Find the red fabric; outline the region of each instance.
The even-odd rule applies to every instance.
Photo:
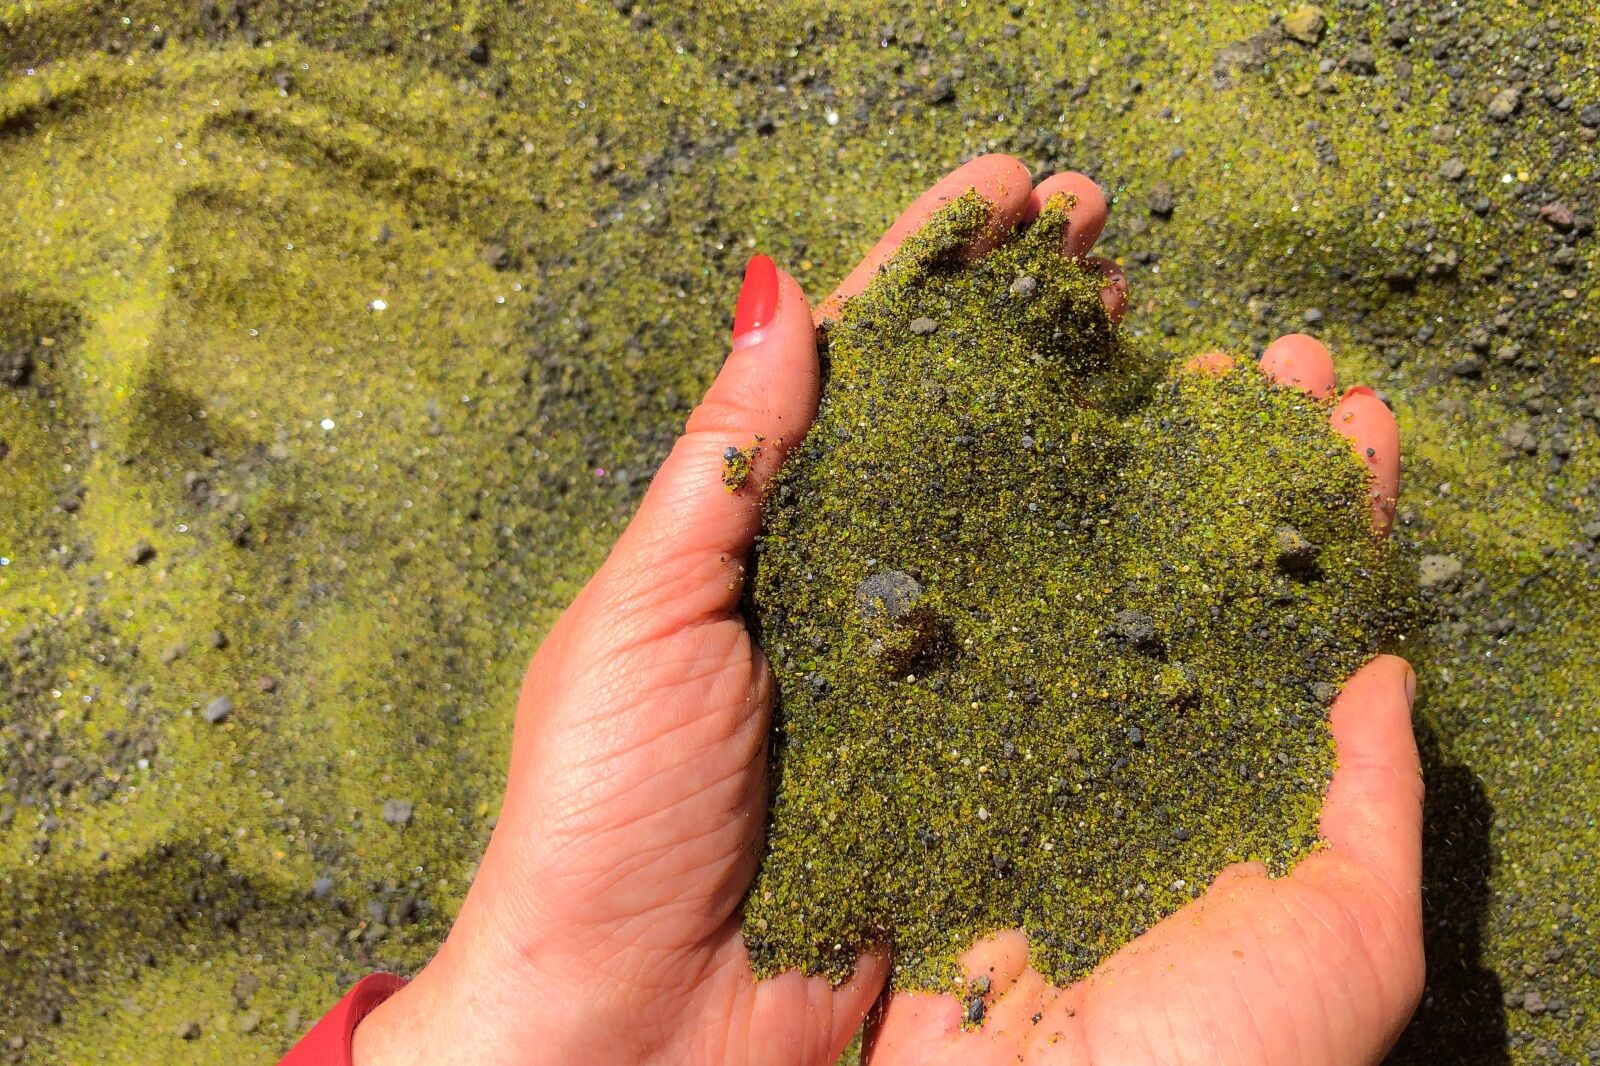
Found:
[[[280,1061],[279,1066],[352,1066],[352,1037],[357,1024],[369,1013],[406,984],[405,979],[390,973],[375,973],[362,978]]]

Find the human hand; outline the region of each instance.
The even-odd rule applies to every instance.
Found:
[[[797,283],[760,257],[751,263],[740,298],[732,353],[608,559],[552,629],[529,668],[520,703],[507,791],[494,837],[447,943],[417,978],[356,1029],[355,1060],[361,1066],[400,1063],[833,1062],[883,988],[888,961],[864,955],[853,980],[840,987],[792,972],[758,984],[750,970],[739,925],[739,906],[759,863],[766,810],[766,757],[773,682],[739,612],[744,562],[760,522],[760,487],[805,433],[818,402],[819,374],[811,309]],[[982,255],[1058,191],[1079,197],[1062,252],[1085,257],[1105,222],[1105,200],[1082,175],[1058,174],[1034,188],[1020,162],[989,155],[957,169],[911,206],[816,313],[820,319],[865,287],[902,240],[947,201],[973,188],[992,203],[992,225],[968,249]],[[721,484],[725,451],[760,441],[745,488],[730,494]],[[1127,289],[1114,265],[1094,260],[1108,278],[1103,298],[1120,315]]]
[[[989,978],[988,995],[962,1000],[950,995],[896,994],[869,1031],[868,1056],[873,1066],[907,1063],[1147,1064],[1225,1063],[1229,1066],[1372,1063],[1380,1059],[1408,1020],[1421,992],[1423,977],[1420,892],[1421,776],[1409,717],[1415,677],[1402,659],[1383,655],[1352,676],[1329,712],[1338,760],[1319,825],[1327,846],[1274,880],[1256,863],[1223,870],[1203,896],[1146,932],[1069,989],[1054,988],[1028,966],[1028,944],[1021,931],[1006,931],[972,948],[963,960],[970,976]],[[1349,390],[1331,412],[1332,427],[1349,439],[1372,473],[1374,528],[1387,532],[1398,486],[1399,438],[1393,415],[1370,389]],[[1336,378],[1328,351],[1311,338],[1294,334],[1267,347],[1260,369],[1282,385],[1331,399]],[[1217,352],[1188,364],[1197,373],[1248,373]],[[963,1029],[963,1018],[982,1009],[982,1027]]]

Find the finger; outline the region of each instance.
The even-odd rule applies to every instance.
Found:
[[[931,1039],[950,1040],[960,1037],[973,999],[981,1000],[981,1013],[986,1015],[989,1005],[1009,993],[1028,970],[1028,941],[1020,930],[1011,929],[995,934],[974,944],[959,959],[966,979],[960,993],[898,992],[891,997],[871,1035],[874,1055],[894,1062],[896,1050],[908,1042],[913,1046],[925,1044]]]
[[[1227,353],[1219,351],[1212,351],[1192,358],[1184,364],[1183,371],[1208,376],[1220,376],[1232,370],[1236,364],[1233,357]]]
[[[1032,188],[1028,171],[1018,160],[1005,155],[991,154],[969,161],[932,186],[907,208],[830,296],[816,309],[816,320],[836,317],[844,302],[864,289],[876,276],[881,266],[891,258],[904,240],[922,226],[941,208],[972,189],[992,204],[990,225],[966,248],[970,257],[980,256],[998,244],[1015,226],[1025,213]]]
[[[1334,364],[1328,349],[1314,338],[1304,334],[1289,334],[1276,339],[1265,349],[1259,364],[1262,372],[1280,385],[1296,388],[1315,398],[1331,399],[1334,394],[1336,379]]]
[[[1120,322],[1127,308],[1129,287],[1126,275],[1120,266],[1110,259],[1098,256],[1090,256],[1084,261],[1104,276],[1106,280],[1101,292],[1101,299],[1113,322]]]
[[[1235,862],[1219,871],[1208,887],[1208,891],[1226,893],[1239,885],[1258,880],[1269,875],[1264,864],[1258,861]]]
[[[966,989],[968,995],[981,993],[987,997],[997,998],[1006,994],[1028,968],[1029,946],[1026,935],[1019,929],[1009,929],[992,935],[973,945],[961,958],[961,964],[967,976]]]
[[[1098,239],[1106,221],[1108,210],[1104,193],[1092,179],[1078,172],[1065,172],[1052,175],[1033,188],[1022,221],[1030,221],[1037,216],[1051,196],[1063,193],[1072,197],[1075,203],[1069,215],[1066,231],[1063,236],[1063,253],[1070,258],[1077,258],[1087,255]]]
[[[861,954],[854,972],[846,983],[834,989],[825,977],[807,977],[794,970],[756,984],[757,1001],[752,1035],[760,1040],[752,1046],[751,1062],[836,1062],[880,995],[887,980],[890,962],[881,951]]]
[[[1337,766],[1325,797],[1320,832],[1334,851],[1354,860],[1365,870],[1410,898],[1420,895],[1423,781],[1410,717],[1416,678],[1404,659],[1387,655],[1378,657],[1351,677],[1330,709],[1330,723],[1337,749]]]
[[[1370,387],[1359,386],[1349,389],[1334,408],[1330,417],[1333,427],[1349,440],[1370,473],[1374,529],[1385,534],[1393,523],[1400,476],[1400,446],[1398,425],[1392,412]]]
[[[747,268],[735,317],[736,335],[730,355],[654,479],[638,511],[597,576],[602,594],[610,592],[620,616],[647,618],[665,631],[707,617],[722,617],[736,608],[745,557],[760,523],[760,487],[804,435],[816,411],[820,385],[814,329],[805,296],[797,283],[764,256],[755,256]],[[729,463],[729,449],[746,450],[739,462]],[[739,477],[746,456],[749,472]]]

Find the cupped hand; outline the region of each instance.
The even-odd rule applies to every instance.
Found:
[[[766,757],[772,693],[771,673],[738,612],[744,564],[760,521],[760,488],[811,424],[820,391],[814,324],[867,284],[904,238],[946,202],[974,188],[992,204],[991,225],[966,251],[980,256],[1060,191],[1077,197],[1062,254],[1087,257],[1106,217],[1099,188],[1081,175],[1061,173],[1033,187],[1025,167],[1006,156],[985,156],[957,169],[912,205],[815,314],[795,281],[759,256],[749,266],[735,317],[733,350],[609,557],[552,629],[530,665],[521,698],[507,789],[496,831],[467,899],[442,950],[412,983],[376,1010],[355,1032],[358,1066],[398,1063],[832,1063],[882,990],[888,966],[881,955],[863,955],[853,980],[839,987],[794,973],[758,983],[751,972],[739,928],[739,906],[759,863],[766,810]],[[727,450],[754,446],[748,479],[733,493],[722,484]],[[1126,284],[1112,263],[1092,260],[1106,274],[1105,302],[1119,316],[1126,301]]]
[[[1028,943],[1020,931],[1006,931],[972,948],[963,960],[970,977],[990,979],[984,996],[895,994],[868,1031],[871,1066],[910,1064],[1125,1066],[1220,1064],[1227,1066],[1347,1066],[1377,1062],[1396,1039],[1419,999],[1423,982],[1420,874],[1422,783],[1410,715],[1416,679],[1403,659],[1382,655],[1351,677],[1329,711],[1338,761],[1324,803],[1319,830],[1327,845],[1275,880],[1255,863],[1223,870],[1203,896],[1137,938],[1076,985],[1057,989],[1028,966]],[[1331,410],[1331,428],[1348,438],[1371,472],[1374,528],[1386,534],[1392,522],[1399,472],[1399,436],[1393,414],[1369,388],[1350,389]],[[1334,396],[1335,372],[1327,349],[1311,338],[1293,334],[1270,345],[1258,369],[1279,383],[1323,399]],[[1195,373],[1252,373],[1218,352],[1191,361]],[[981,1014],[981,1026],[962,1025]]]

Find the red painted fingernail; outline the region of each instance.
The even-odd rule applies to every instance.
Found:
[[[779,289],[777,269],[772,259],[761,253],[750,258],[747,265],[735,311],[732,334],[736,343],[743,337],[771,323],[776,315]]]
[[[1369,387],[1362,385],[1349,387],[1343,395],[1342,399],[1348,399],[1355,396],[1363,396],[1376,397],[1376,392]]]

